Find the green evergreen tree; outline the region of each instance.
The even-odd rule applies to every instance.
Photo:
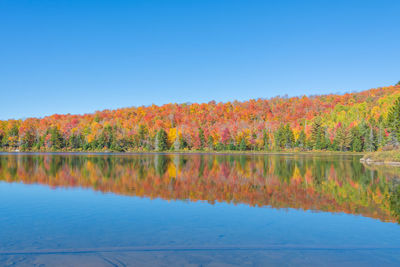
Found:
[[[387,120],[387,125],[391,134],[391,140],[392,145],[397,146],[399,145],[400,135],[400,96],[395,102],[393,106],[390,109],[388,113]]]
[[[157,134],[156,138],[156,142],[155,147],[158,151],[164,151],[168,149],[167,142],[167,134],[164,129],[160,129]]]
[[[356,126],[352,128],[350,132],[351,134],[351,150],[355,152],[359,152],[363,151],[363,142],[360,131],[358,126]]]
[[[335,142],[337,146],[337,148],[341,151],[346,151],[350,148],[351,140],[351,135],[348,129],[342,125],[336,129]]]
[[[251,142],[251,149],[253,150],[257,150],[257,146],[256,142],[257,138],[257,134],[255,133],[254,132],[251,136],[252,138],[250,142]]]
[[[217,151],[221,151],[225,149],[225,147],[223,143],[222,142],[218,142],[215,148]]]
[[[384,122],[382,115],[381,115],[378,120],[378,124],[377,141],[377,147],[382,147],[386,145],[386,138]]]
[[[81,135],[77,134],[72,134],[69,139],[68,142],[68,146],[73,149],[77,149],[83,147],[83,140]]]
[[[242,138],[242,139],[239,146],[239,150],[241,151],[245,151],[247,148],[245,138]]]
[[[324,127],[322,125],[322,120],[320,117],[316,117],[313,122],[311,132],[311,141],[314,149],[321,150],[319,149],[324,149],[326,148],[325,131]]]
[[[369,127],[369,128],[365,134],[364,145],[364,150],[370,152],[374,151],[376,150],[376,146],[375,137],[374,131],[372,127]]]
[[[295,140],[294,135],[292,129],[291,129],[289,124],[285,124],[287,125],[284,128],[284,144],[285,148],[293,148],[294,146]]]
[[[333,142],[329,142],[327,146],[327,149],[331,151],[338,151],[340,150],[339,146],[338,141],[335,137],[332,141]]]
[[[199,134],[198,132],[199,136],[200,144],[200,149],[203,150],[206,143],[204,133],[202,129],[200,127],[199,130]]]
[[[138,144],[140,148],[144,148],[149,146],[148,140],[148,131],[146,127],[146,126],[141,124],[140,126],[139,124],[138,135]]]
[[[275,148],[279,150],[279,149],[283,149],[285,145],[285,136],[284,131],[285,133],[285,128],[282,124],[275,132],[274,134]]]
[[[266,130],[264,128],[263,133],[263,146],[264,150],[268,151],[269,149],[269,136]]]
[[[208,147],[210,150],[214,150],[214,140],[212,136],[210,135],[209,134],[208,141]]]
[[[62,148],[63,146],[63,139],[61,134],[57,127],[52,127],[50,130],[50,137],[51,147],[53,150],[57,150]]]
[[[3,132],[0,132],[0,148],[1,148],[4,146],[3,141],[4,143],[5,136]]]
[[[296,141],[296,147],[298,147],[304,149],[306,148],[306,135],[303,129],[299,134],[299,135]]]
[[[233,140],[231,140],[227,146],[228,150],[234,151],[235,149],[236,151],[236,146]]]

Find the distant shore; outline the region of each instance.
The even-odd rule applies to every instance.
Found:
[[[384,165],[400,166],[400,150],[395,150],[391,151],[387,151],[371,152],[364,155],[360,160],[362,162],[367,164]]]
[[[16,153],[14,154],[22,153],[62,153],[85,154],[147,154],[205,154],[228,155],[290,155],[361,155],[359,156],[366,154],[362,152],[342,151],[322,151],[318,150],[312,151],[297,151],[293,150],[283,151],[263,151],[249,150],[245,151],[229,150],[213,151],[215,150],[185,150],[149,151],[134,151],[136,150],[119,152],[118,151],[98,150],[32,150],[28,151],[12,150],[0,150],[0,153]]]

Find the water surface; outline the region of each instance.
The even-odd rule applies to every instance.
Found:
[[[138,155],[90,154],[0,154],[0,265],[29,266],[33,265],[100,266],[221,266],[310,265],[375,265],[395,266],[400,264],[400,228],[398,224],[400,209],[400,169],[392,167],[366,167],[359,162],[360,156],[318,155],[268,155],[144,154]]]

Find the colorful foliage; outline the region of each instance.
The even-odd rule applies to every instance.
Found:
[[[249,150],[310,149],[351,150],[353,146],[352,128],[359,127],[362,141],[362,150],[371,150],[385,145],[389,129],[385,123],[389,109],[400,95],[400,86],[392,86],[355,93],[349,93],[341,95],[328,95],[293,97],[276,97],[269,99],[257,99],[241,102],[237,101],[222,103],[211,102],[207,103],[153,105],[100,111],[91,114],[77,115],[61,115],[57,114],[39,119],[33,118],[22,120],[14,120],[0,121],[0,150],[25,150],[44,151],[53,150],[74,151],[81,150],[102,151],[106,150],[125,151],[159,150],[157,134],[162,130],[162,150],[235,150],[244,149]]]

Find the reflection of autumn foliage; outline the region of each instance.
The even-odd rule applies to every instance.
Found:
[[[392,191],[393,179],[388,179],[381,171],[367,169],[359,163],[358,158],[346,157],[343,161],[336,158],[304,156],[282,156],[196,155],[126,155],[122,156],[98,155],[2,155],[0,159],[0,179],[9,182],[35,183],[48,185],[52,187],[81,187],[119,194],[170,200],[182,200],[216,202],[241,203],[253,206],[269,206],[277,208],[292,208],[309,210],[352,213],[388,221],[396,221],[396,217],[391,211],[390,195]]]

